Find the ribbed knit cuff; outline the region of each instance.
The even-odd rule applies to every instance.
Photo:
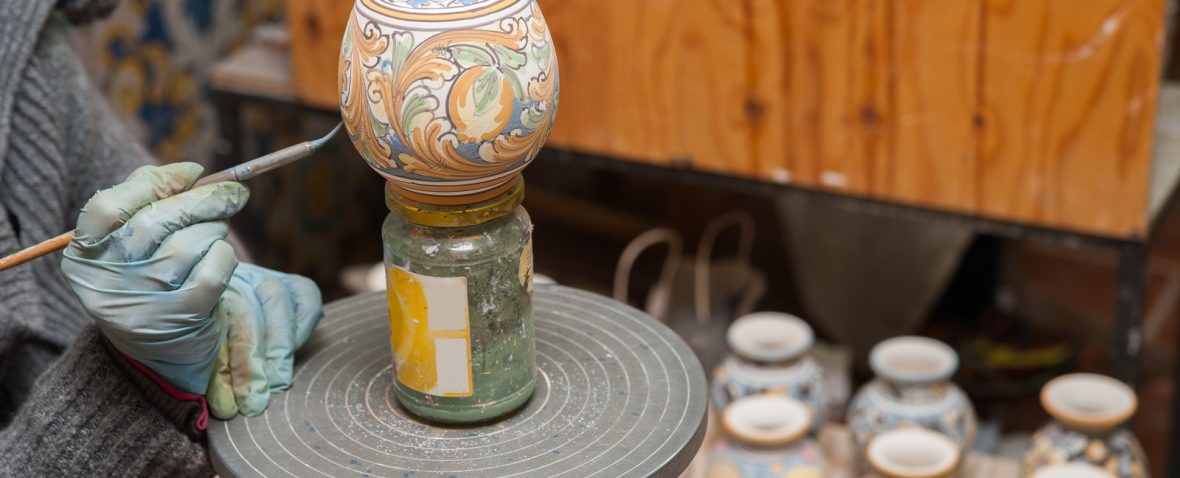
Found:
[[[7,428],[0,430],[0,476],[179,476],[208,477],[213,473],[202,442],[181,430],[195,430],[190,423],[199,408],[194,404],[175,401],[113,351],[96,327],[88,324],[66,351],[39,379],[32,393]]]
[[[123,371],[130,383],[143,394],[144,398],[158,410],[162,416],[191,438],[198,439],[205,430],[208,422],[208,408],[203,396],[177,390],[144,365],[119,351],[104,337],[101,341],[112,355],[119,369]]]

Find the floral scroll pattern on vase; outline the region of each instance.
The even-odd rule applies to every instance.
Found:
[[[551,130],[557,108],[559,83],[554,47],[543,16],[533,0],[359,0],[351,16],[341,51],[339,78],[342,113],[351,138],[368,163],[405,193],[432,198],[460,198],[487,197],[501,192],[512,184],[512,179],[536,156]]]

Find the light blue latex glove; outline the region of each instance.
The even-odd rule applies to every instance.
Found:
[[[229,419],[240,413],[249,416],[257,415],[266,409],[271,392],[286,390],[292,383],[294,352],[305,343],[322,315],[322,301],[319,289],[311,280],[300,276],[280,273],[249,264],[240,264],[235,272],[215,311],[215,316],[224,326],[224,335],[206,396],[211,411],[216,418]]]
[[[74,238],[68,246],[61,266],[65,277],[99,327],[116,348],[150,368],[170,384],[188,393],[205,394],[224,330],[212,314],[239,263],[232,247],[223,240],[229,232],[225,219],[241,210],[248,198],[248,190],[241,184],[229,182],[189,189],[201,175],[202,167],[192,163],[180,163],[157,167],[148,165],[135,171],[124,183],[96,193],[82,209]]]
[[[62,270],[81,301],[116,348],[152,369],[172,385],[189,393],[205,394],[215,416],[228,419],[239,413],[256,416],[266,408],[270,393],[287,389],[291,385],[294,353],[308,338],[323,313],[319,289],[308,278],[280,273],[248,264],[239,264],[232,248],[223,240],[229,232],[225,219],[239,211],[248,199],[248,190],[238,183],[224,183],[188,190],[203,171],[199,165],[182,163],[139,169],[122,184],[96,194],[83,209],[74,238],[65,253]]]

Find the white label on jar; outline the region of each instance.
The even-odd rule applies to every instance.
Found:
[[[443,397],[469,397],[473,392],[466,277],[451,278],[425,276],[387,265],[388,296],[391,338],[397,379],[404,385],[419,392]]]

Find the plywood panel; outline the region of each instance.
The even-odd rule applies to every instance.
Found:
[[[550,144],[572,149],[584,150],[636,160],[666,163],[671,155],[675,124],[669,119],[676,116],[677,39],[682,17],[675,15],[677,0],[647,0],[640,2],[617,0],[592,1],[582,0],[540,0],[556,46],[561,77],[561,99],[555,129],[551,136]]]
[[[888,2],[889,14],[889,82],[891,143],[891,154],[879,156],[875,168],[873,192],[880,196],[925,205],[970,210],[975,210],[977,189],[977,106],[979,98],[979,48],[981,41],[981,0],[900,0]]]
[[[677,42],[668,52],[677,56],[677,74],[673,86],[676,96],[676,115],[666,120],[672,123],[676,134],[674,156],[685,159],[695,168],[746,176],[754,175],[755,160],[751,146],[751,127],[759,114],[749,109],[752,65],[761,56],[750,50],[747,38],[751,20],[748,2],[728,0],[677,0],[677,9],[669,14],[680,17],[683,23],[676,36]]]
[[[752,58],[749,79],[750,89],[747,107],[750,125],[750,146],[755,162],[755,175],[761,179],[781,183],[793,182],[799,174],[796,158],[792,155],[789,112],[792,105],[786,94],[790,85],[790,56],[786,47],[789,43],[788,26],[791,20],[791,2],[782,2],[775,0],[751,0],[750,5],[749,50]]]
[[[580,41],[605,41],[606,35],[586,25],[601,25],[610,19],[610,12],[604,9],[589,8],[587,3],[575,0],[540,0],[540,5],[553,38],[558,59],[561,88],[558,112],[554,128],[547,144],[604,153],[610,139],[610,126],[598,125],[591,120],[607,118],[607,101],[598,99],[603,93],[598,86],[599,78],[614,67],[614,62],[608,60],[605,49],[585,47]]]
[[[353,2],[336,0],[288,0],[286,4],[288,21],[291,37],[290,51],[292,74],[296,95],[302,102],[333,110],[338,108],[339,96],[335,66],[338,62],[340,45]]]
[[[989,215],[1122,236],[1143,231],[1146,217],[1147,181],[1159,70],[1163,0],[1044,0],[1032,2],[1017,0],[986,0],[982,22],[985,40],[982,55],[983,81],[981,107],[983,122],[980,139],[980,212]]]
[[[1158,82],[1163,0],[646,0],[542,0],[558,45],[563,77],[562,106],[551,145],[665,165],[688,163],[695,168],[1006,219],[1125,237],[1144,228],[1154,108]]]
[[[758,168],[765,178],[864,194],[870,193],[873,180],[873,166],[888,152],[886,131],[889,106],[886,100],[885,49],[886,19],[883,0],[803,0],[788,2],[755,0],[760,18],[753,52],[758,58],[757,85],[759,98],[765,98],[767,120],[762,130],[754,132],[760,155]],[[776,128],[783,128],[782,136],[776,136]]]

